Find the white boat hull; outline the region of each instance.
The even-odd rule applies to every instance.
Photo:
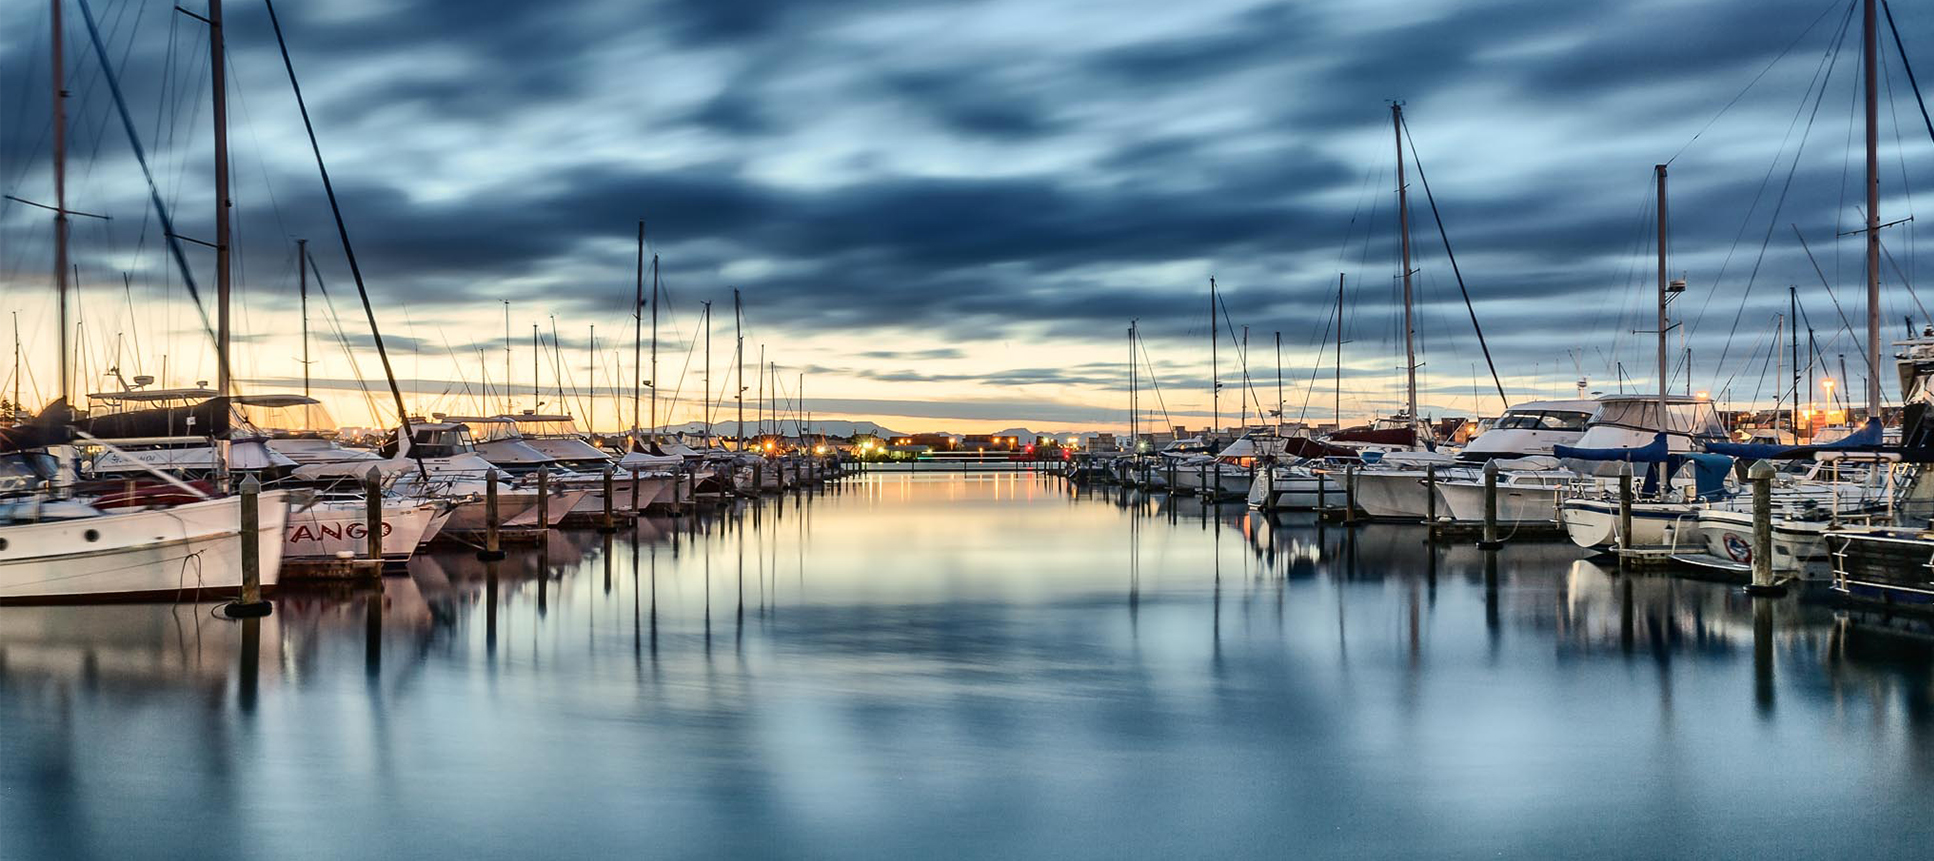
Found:
[[[1573,542],[1583,548],[1607,552],[1623,549],[1654,551],[1688,550],[1697,546],[1697,516],[1694,507],[1681,503],[1635,502],[1632,507],[1632,534],[1621,543],[1620,506],[1617,500],[1589,499],[1570,499],[1561,505],[1561,520]]]
[[[1560,486],[1519,485],[1499,484],[1497,499],[1497,515],[1499,523],[1551,523],[1559,520],[1559,506],[1565,489]],[[1437,486],[1440,517],[1456,521],[1483,522],[1485,485],[1481,481],[1440,482]]]
[[[0,603],[63,600],[137,600],[239,593],[242,578],[241,561],[240,497],[224,497],[171,507],[0,527]],[[272,491],[260,494],[257,541],[260,581],[265,591],[274,587],[283,554],[288,510],[288,492]]]
[[[368,558],[367,504],[359,500],[330,500],[319,502],[289,514],[285,536],[284,558],[290,560],[334,560],[346,551],[356,558]],[[396,562],[407,561],[422,541],[431,524],[440,514],[440,506],[426,502],[385,504],[382,516],[382,555],[385,560]]]

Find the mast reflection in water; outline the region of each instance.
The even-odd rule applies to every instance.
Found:
[[[1350,529],[1114,490],[1076,493],[1048,477],[896,474],[855,479],[809,499],[771,499],[729,517],[644,520],[616,537],[556,532],[547,548],[486,565],[461,551],[427,553],[374,590],[282,595],[271,618],[232,623],[205,605],[0,608],[0,840],[11,857],[799,857],[1038,857],[1368,855],[1919,855],[1934,828],[1934,699],[1924,643],[1791,598],[1759,604],[1726,586],[1605,571],[1562,544],[1427,547],[1418,529],[1378,525]]]

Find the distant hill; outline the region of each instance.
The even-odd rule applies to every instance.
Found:
[[[883,427],[870,421],[821,420],[815,419],[808,430],[814,434],[824,434],[829,436],[848,437],[858,434],[871,434],[882,437],[903,436],[901,432]],[[702,434],[705,429],[704,423],[697,421],[662,427],[659,432],[670,434]],[[712,426],[713,435],[730,435],[737,432],[737,421],[715,421]],[[796,425],[788,419],[780,425],[782,432],[789,435],[795,432]],[[753,423],[748,422],[745,429],[749,435],[755,432]]]

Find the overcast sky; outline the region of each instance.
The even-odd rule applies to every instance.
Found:
[[[1402,399],[1391,99],[1403,99],[1411,137],[1510,399],[1572,394],[1581,373],[1593,391],[1652,386],[1652,310],[1652,165],[1670,160],[1671,268],[1692,286],[1675,307],[1675,387],[1714,392],[1734,405],[1775,396],[1769,345],[1793,284],[1834,375],[1843,352],[1858,393],[1862,354],[1839,321],[1863,315],[1860,225],[1859,16],[1846,1],[1261,3],[991,2],[290,2],[278,9],[381,324],[418,410],[475,411],[483,382],[504,382],[504,300],[510,301],[512,379],[529,407],[531,324],[542,326],[541,400],[556,408],[555,379],[582,392],[593,372],[587,336],[597,326],[599,385],[628,388],[637,222],[642,217],[666,287],[657,378],[664,417],[696,419],[704,370],[700,302],[713,301],[712,390],[731,420],[732,286],[744,293],[748,364],[764,354],[823,417],[869,417],[898,429],[1107,428],[1125,423],[1129,320],[1138,318],[1155,383],[1149,417],[1201,426],[1210,412],[1209,277],[1223,288],[1218,357],[1223,422],[1277,404],[1275,333],[1280,332],[1288,414],[1330,419],[1334,310],[1338,273],[1345,277],[1344,411],[1353,419],[1392,409]],[[312,296],[313,375],[345,424],[370,421],[355,380],[381,376],[263,6],[231,1],[228,31],[238,256],[236,365],[248,391],[296,389],[301,373],[294,239],[308,237],[351,349]],[[76,220],[86,390],[102,390],[108,365],[182,384],[213,377],[212,351],[168,257],[75,2],[69,2],[70,208],[114,217]],[[213,240],[206,27],[162,2],[95,0],[94,10],[180,234]],[[1499,405],[1414,163],[1409,167],[1425,412],[1495,414]],[[47,3],[7,0],[0,35],[0,184],[9,195],[50,202]],[[54,390],[51,218],[11,200],[0,211],[0,289],[23,329],[30,404]],[[1934,153],[1883,19],[1882,220],[1907,218],[1934,177]],[[1916,225],[1889,227],[1883,316],[1890,339],[1934,296],[1912,294]],[[1905,2],[1893,11],[1917,75],[1934,78],[1934,8]],[[564,406],[615,427],[622,399],[565,394]],[[204,288],[214,281],[212,253],[191,243],[186,257]],[[1242,327],[1253,394],[1243,397]]]

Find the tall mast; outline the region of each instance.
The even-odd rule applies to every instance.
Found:
[[[766,414],[767,410],[766,395],[766,370],[765,347],[762,343],[759,350],[759,366],[756,397],[756,434],[763,437],[767,431],[766,426]]]
[[[1276,358],[1276,377],[1278,400],[1277,410],[1275,412],[1277,429],[1280,433],[1284,416],[1285,403],[1283,395],[1283,383],[1281,357],[1281,331],[1276,331],[1274,335]]]
[[[20,402],[21,394],[21,343],[18,324],[18,311],[11,312],[13,324],[14,346],[14,361],[13,374],[14,386],[12,402],[12,410],[8,417],[10,424],[18,424],[24,410]]]
[[[586,433],[595,433],[595,408],[597,400],[597,355],[595,332],[595,324],[590,324],[588,340],[589,356],[590,361],[587,370],[589,397],[586,420]]]
[[[1869,365],[1867,384],[1867,412],[1870,420],[1879,420],[1881,413],[1881,396],[1879,298],[1880,229],[1878,164],[1877,153],[1878,133],[1876,0],[1864,0],[1863,16],[1866,146],[1867,226],[1867,338]]]
[[[210,38],[214,139],[214,167],[217,199],[216,228],[216,250],[218,323],[217,341],[218,391],[223,396],[231,394],[232,386],[230,356],[231,328],[230,314],[231,268],[230,182],[228,160],[225,49],[221,0],[209,0],[207,8]]]
[[[514,412],[512,380],[512,350],[510,328],[510,304],[508,300],[502,300],[504,307],[504,337],[505,369],[504,376],[500,385],[502,404],[501,408],[505,413]]]
[[[1799,441],[1798,433],[1800,413],[1798,397],[1800,382],[1800,375],[1798,357],[1798,329],[1799,319],[1797,309],[1796,286],[1789,286],[1790,319],[1792,320],[1791,343],[1793,401],[1791,405],[1793,434],[1795,443]]]
[[[650,432],[655,434],[659,421],[657,406],[658,358],[658,324],[660,299],[658,254],[653,253],[652,258],[652,286],[650,302],[651,318],[650,399]]]
[[[59,396],[71,410],[70,373],[68,251],[69,228],[65,203],[66,128],[62,10],[62,0],[51,0],[52,44],[51,78],[53,119],[52,142],[55,200],[55,268],[59,332]]]
[[[1243,383],[1239,398],[1240,426],[1247,430],[1246,410],[1249,403],[1253,398],[1252,384],[1247,363],[1248,347],[1248,326],[1244,325],[1242,332],[1241,347],[1239,356]]]
[[[1128,330],[1129,411],[1129,451],[1135,451],[1138,434],[1138,377],[1136,347],[1136,321],[1132,320]]]
[[[636,290],[633,309],[634,323],[634,356],[632,380],[632,422],[634,434],[643,427],[640,421],[641,386],[643,378],[641,357],[642,341],[642,310],[644,306],[644,262],[645,222],[641,219],[638,223]]]
[[[540,369],[541,345],[539,325],[535,321],[532,325],[532,338],[533,348],[532,365],[533,369],[532,388],[532,404],[531,411],[534,415],[539,410],[539,392],[541,373]]]
[[[1210,281],[1209,319],[1211,324],[1210,331],[1212,370],[1211,380],[1212,398],[1212,419],[1207,437],[1213,438],[1219,424],[1219,365],[1217,355],[1217,342],[1219,338],[1216,287],[1215,279],[1211,276]]]
[[[1335,431],[1342,431],[1341,416],[1341,357],[1343,341],[1345,274],[1339,272],[1339,281],[1336,310],[1337,315],[1336,324],[1334,383],[1333,395]]]
[[[299,277],[299,292],[301,309],[303,384],[303,395],[309,398],[311,391],[309,320],[307,313],[307,264],[306,239],[298,239]]]
[[[1667,178],[1667,166],[1659,163],[1655,168],[1656,181],[1657,251],[1657,339],[1658,409],[1662,432],[1671,433],[1667,406],[1668,400],[1668,330],[1667,307],[1669,286],[1667,268],[1667,236],[1668,216],[1666,186]]]
[[[705,363],[703,379],[705,393],[703,414],[704,430],[704,438],[709,449],[712,432],[712,391],[710,387],[711,357],[711,317],[712,301],[704,301],[703,308],[705,343],[704,351]]]
[[[1793,387],[1791,393],[1795,403],[1789,405],[1788,414],[1790,430],[1797,444],[1800,415],[1797,407],[1798,385],[1798,374],[1796,365],[1791,382]],[[1786,372],[1784,365],[1787,358],[1779,356],[1776,347],[1773,351],[1776,362],[1776,379],[1785,376]],[[1784,335],[1786,321],[1785,317],[1776,314],[1775,346],[1778,339]],[[1778,411],[1776,407],[1773,418],[1773,428],[1777,440],[1777,429]],[[1795,351],[1792,361],[1797,362],[1797,352]]]
[[[743,394],[746,388],[743,384],[744,362],[744,349],[742,329],[742,304],[739,290],[735,287],[733,291],[735,322],[735,359],[737,370],[736,390],[735,395],[737,418],[736,436],[741,450],[746,448],[744,429]]]
[[[1402,135],[1401,103],[1393,103],[1391,107],[1396,144],[1398,208],[1400,236],[1404,314],[1404,327],[1406,358],[1406,411],[1412,422],[1416,422],[1419,416],[1417,399],[1416,364],[1414,338],[1415,333],[1410,242]]]

